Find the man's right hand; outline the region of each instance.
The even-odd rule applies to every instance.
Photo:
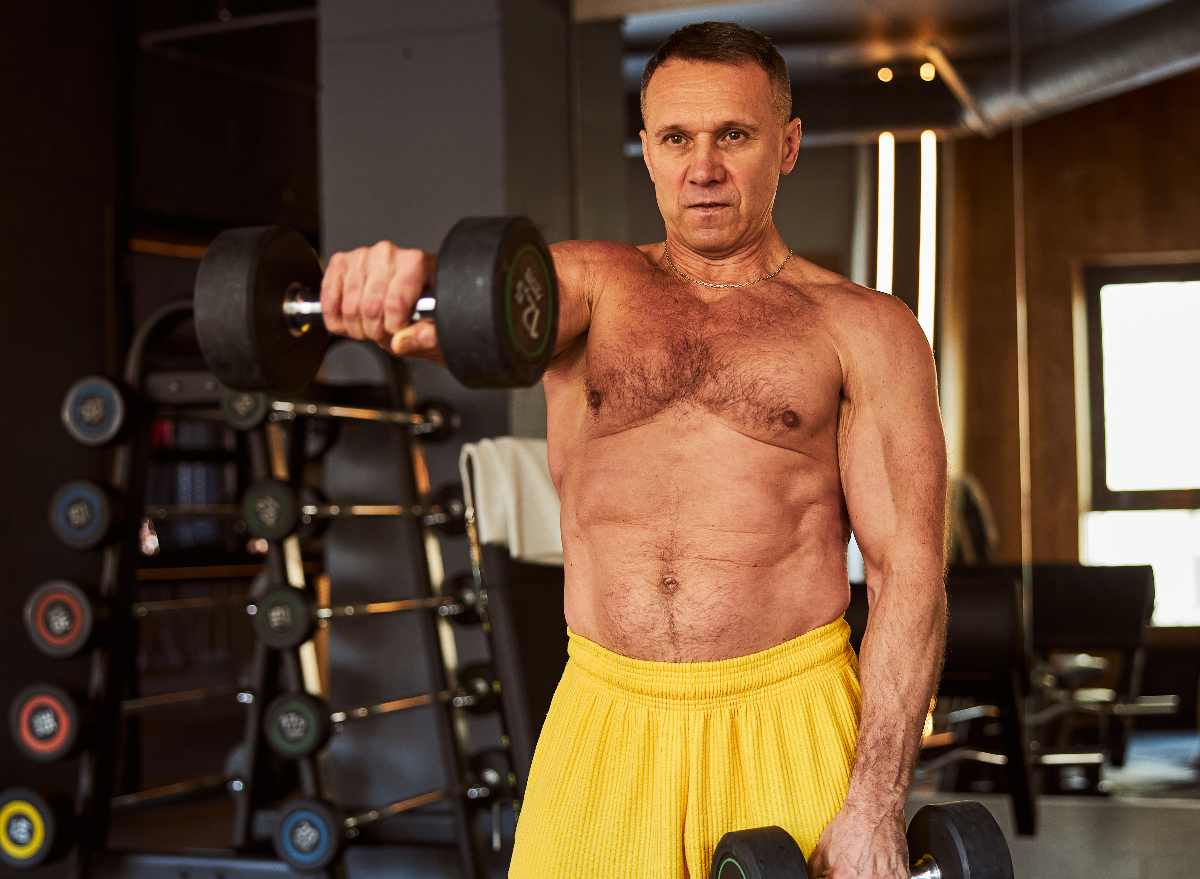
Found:
[[[437,256],[417,250],[401,248],[385,240],[371,246],[334,254],[330,259],[321,286],[321,306],[325,327],[329,332],[357,339],[373,341],[397,355],[414,356],[442,362],[433,320],[410,321],[417,301],[432,284]]]

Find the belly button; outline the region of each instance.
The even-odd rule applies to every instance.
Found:
[[[789,429],[796,429],[800,424],[800,418],[797,413],[791,410],[785,410],[781,416],[781,420],[784,426]]]
[[[661,587],[664,592],[669,593],[674,593],[678,587],[678,582],[674,577],[668,576],[663,576],[661,579]]]

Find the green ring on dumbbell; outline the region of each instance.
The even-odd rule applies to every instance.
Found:
[[[743,879],[747,879],[746,874],[741,865],[735,858],[729,857],[725,857],[721,861],[715,873],[714,879],[734,879],[733,874],[726,872],[726,867],[730,865],[737,871],[737,875]]]
[[[255,603],[254,628],[260,640],[269,647],[276,650],[294,649],[310,639],[315,629],[315,616],[309,597],[300,590],[290,587],[284,587],[271,592]]]
[[[553,324],[553,297],[550,292],[549,270],[540,252],[531,243],[521,246],[514,257],[507,273],[505,295],[505,313],[510,338],[518,353],[532,361],[540,357],[549,341],[549,329]],[[534,333],[514,322],[513,306],[514,300],[514,278],[516,284],[525,283],[525,278],[516,276],[522,265],[528,265],[528,260],[522,260],[528,255],[532,255],[541,270],[540,277],[536,279],[542,288],[540,294],[545,300],[545,309],[538,313],[537,327],[541,330],[540,341],[532,350],[523,337]]]
[[[271,749],[286,759],[300,759],[317,753],[327,743],[331,730],[330,711],[323,701],[307,694],[281,694],[269,704],[263,719],[264,732]]]
[[[270,541],[279,541],[293,534],[300,525],[300,503],[296,492],[287,484],[279,480],[265,479],[254,483],[247,489],[243,499],[243,514],[247,527],[252,535]]]

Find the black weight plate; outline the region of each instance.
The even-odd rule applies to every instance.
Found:
[[[476,779],[489,790],[489,799],[509,800],[515,795],[517,780],[509,755],[505,749],[493,747],[480,750],[471,755],[468,761],[468,769]]]
[[[535,224],[526,217],[463,218],[450,230],[439,251],[434,290],[439,347],[450,371],[464,386],[475,388],[529,387],[539,380],[553,358],[559,315],[557,280],[550,251]]]
[[[481,622],[479,603],[479,595],[475,588],[473,574],[464,572],[453,576],[450,580],[450,592],[465,610],[450,617],[452,621],[460,625],[474,625]]]
[[[491,665],[486,663],[471,663],[458,670],[459,686],[476,698],[474,704],[465,707],[467,711],[476,714],[486,714],[496,709],[498,702],[499,682]]]
[[[285,650],[297,647],[310,639],[315,628],[315,616],[310,598],[300,590],[288,587],[272,591],[255,603],[254,625],[257,636],[269,647],[276,650]]]
[[[11,703],[9,715],[10,731],[17,746],[30,759],[41,762],[49,762],[65,759],[73,753],[80,739],[82,721],[79,701],[66,688],[52,684],[36,683],[21,690]]]
[[[447,401],[439,399],[431,399],[418,403],[415,410],[420,413],[426,422],[432,429],[418,435],[423,441],[436,442],[449,438],[461,427],[461,418],[452,405]]]
[[[808,879],[809,874],[803,853],[793,837],[785,830],[775,825],[747,830],[728,832],[721,837],[715,850],[710,869],[710,879]]]
[[[111,531],[114,519],[113,505],[110,493],[95,483],[87,480],[73,480],[60,487],[52,498],[49,511],[51,527],[56,536],[69,548],[80,550],[92,549],[104,543]]]
[[[431,498],[432,504],[438,507],[449,518],[435,527],[444,534],[452,536],[464,534],[466,530],[466,510],[463,490],[460,484],[449,484],[439,489]]]
[[[287,484],[279,480],[267,479],[253,483],[247,490],[243,498],[243,515],[248,529],[253,536],[272,541],[279,541],[294,533],[300,524],[300,501],[295,491]]]
[[[344,834],[344,819],[338,810],[319,800],[302,798],[292,801],[283,811],[278,825],[272,836],[273,845],[278,857],[296,869],[305,872],[318,872],[330,866],[338,855]]]
[[[278,754],[287,759],[298,759],[310,756],[319,751],[327,742],[331,731],[330,708],[321,700],[304,692],[278,695],[268,706],[263,719],[264,733],[271,748]]]
[[[225,389],[222,394],[222,411],[227,421],[237,430],[251,430],[264,423],[270,410],[270,399],[265,393],[249,391],[237,391]]]
[[[69,435],[78,442],[86,446],[99,447],[114,441],[120,434],[127,416],[125,397],[116,383],[106,377],[93,375],[84,377],[71,386],[65,395],[61,409],[61,419]]]
[[[40,652],[54,658],[68,658],[77,654],[88,645],[97,620],[91,597],[78,584],[62,579],[55,579],[38,586],[28,597],[24,607],[24,623],[31,641]]]
[[[936,860],[942,879],[1013,879],[1013,869],[1009,848],[1002,831],[990,812],[977,801],[961,801],[952,803],[924,806],[914,815],[907,832],[910,859],[915,863],[927,855]]]
[[[60,826],[60,812],[63,818],[69,818],[64,803],[50,801],[35,791],[21,787],[13,787],[0,792],[0,863],[15,869],[31,869],[53,858],[63,847],[59,844],[60,834],[66,829]]]
[[[229,229],[214,238],[198,268],[194,297],[196,334],[206,363],[221,383],[233,390],[295,392],[308,385],[319,369],[329,337],[319,320],[301,335],[294,335],[285,321],[282,310],[287,291],[295,284],[319,291],[322,277],[321,265],[305,238],[293,229],[276,226]]]

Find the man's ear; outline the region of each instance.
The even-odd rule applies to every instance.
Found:
[[[642,148],[643,159],[653,183],[654,180],[654,173],[651,164],[648,151],[648,138],[647,133],[644,129],[639,132]]]
[[[800,118],[793,118],[784,128],[783,151],[780,168],[780,173],[784,175],[789,174],[796,164],[800,140],[802,135]]]

